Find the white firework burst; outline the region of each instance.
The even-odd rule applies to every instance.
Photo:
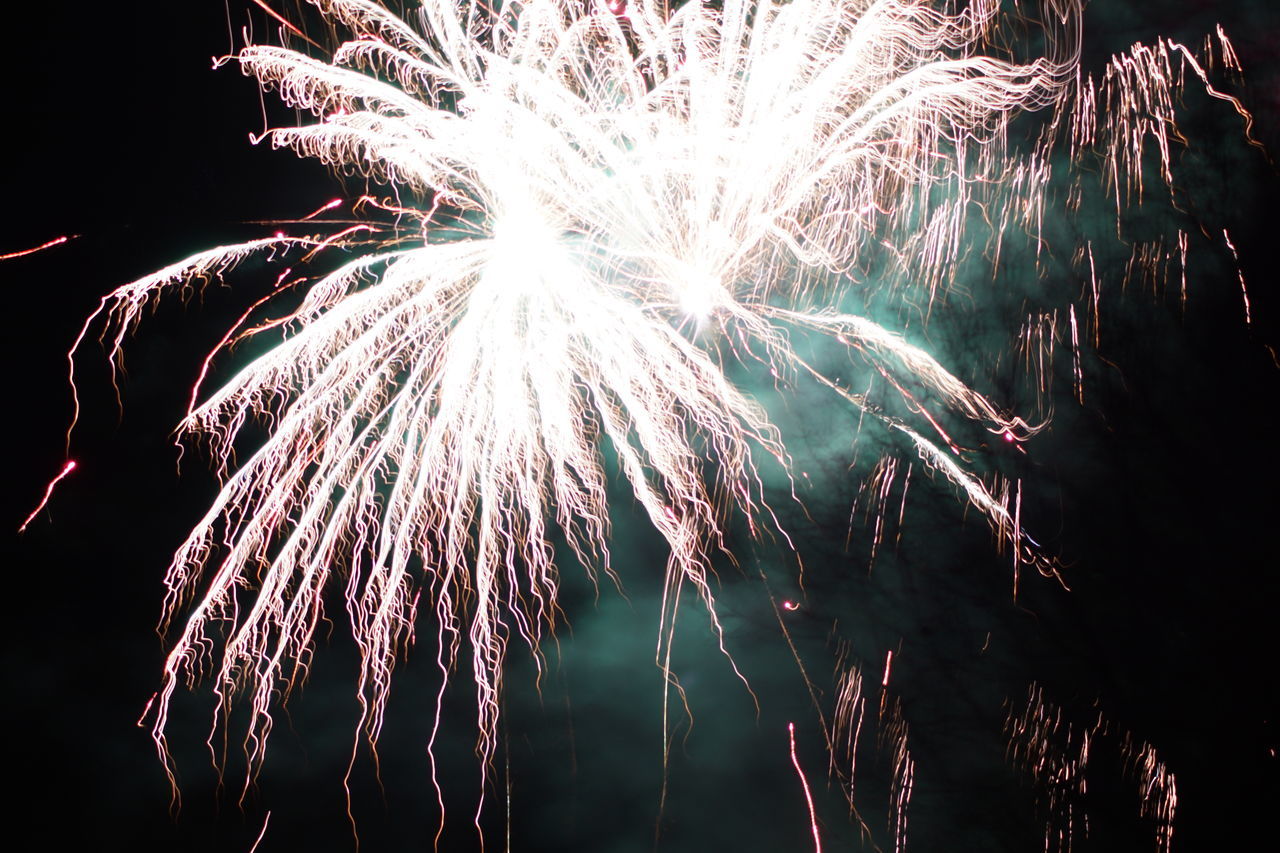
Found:
[[[241,688],[251,694],[251,761],[262,760],[273,698],[303,676],[331,576],[342,567],[348,616],[364,662],[358,690],[367,737],[376,740],[396,658],[412,638],[420,594],[432,612],[443,675],[468,652],[478,693],[481,762],[494,756],[504,650],[514,637],[534,648],[558,618],[554,539],[561,536],[586,570],[609,572],[608,472],[614,464],[670,551],[661,660],[681,587],[692,586],[716,620],[708,573],[729,513],[773,527],[756,462],[763,454],[787,466],[786,448],[764,410],[725,373],[728,360],[761,364],[779,378],[807,377],[906,438],[904,446],[953,483],[1021,559],[1053,571],[1020,527],[1009,491],[974,475],[942,423],[949,416],[1014,440],[1034,432],[894,329],[841,309],[868,257],[893,259],[886,284],[926,307],[952,284],[970,211],[985,204],[996,234],[1039,227],[1052,145],[1068,134],[1073,151],[1100,146],[1122,192],[1152,138],[1167,156],[1176,66],[1204,73],[1189,53],[1170,43],[1142,54],[1101,84],[1127,114],[1151,119],[1100,131],[1092,107],[1100,88],[1079,76],[1079,2],[1045,0],[1042,55],[1020,59],[999,33],[999,1],[823,0],[697,2],[541,0],[501,5],[428,0],[407,20],[368,0],[310,0],[348,39],[323,59],[284,47],[249,45],[236,56],[242,70],[316,121],[270,131],[270,141],[392,190],[394,223],[317,238],[281,237],[207,251],[112,293],[103,301],[112,358],[147,303],[173,287],[218,275],[251,252],[366,250],[309,284],[296,310],[274,323],[286,337],[189,410],[181,431],[208,438],[226,478],[219,496],[176,554],[168,575],[167,618],[187,614],[168,658],[153,731],[162,753],[169,702],[177,685],[212,673],[222,706]],[[823,336],[898,389],[918,420],[893,417],[809,364],[791,341],[802,334]],[[1010,121],[1033,109],[1048,114],[1040,144],[1017,156],[1005,140]],[[266,415],[270,434],[233,470],[231,452],[244,425]]]

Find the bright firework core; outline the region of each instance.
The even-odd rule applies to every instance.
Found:
[[[988,464],[977,447],[1026,440],[1045,418],[1013,411],[925,349],[918,327],[968,285],[964,266],[975,252],[995,264],[1009,239],[1042,242],[1047,188],[1087,155],[1120,208],[1142,185],[1143,151],[1155,152],[1167,182],[1174,98],[1184,77],[1207,81],[1207,58],[1234,63],[1224,36],[1199,55],[1171,41],[1132,49],[1099,81],[1081,74],[1077,0],[1044,0],[1043,25],[1010,19],[998,1],[816,0],[609,4],[542,0],[502,8],[429,0],[408,21],[367,0],[311,0],[346,39],[326,56],[254,44],[238,53],[241,70],[317,121],[270,131],[270,141],[369,180],[367,205],[385,215],[336,233],[272,238],[206,251],[114,292],[102,301],[113,362],[125,335],[156,296],[221,274],[252,253],[345,254],[337,267],[305,280],[305,294],[287,316],[251,326],[252,308],[222,343],[283,330],[281,341],[210,393],[197,388],[181,432],[208,439],[226,484],[172,561],[165,616],[179,621],[152,727],[160,753],[175,688],[212,674],[221,714],[241,691],[250,697],[249,759],[263,760],[274,700],[302,678],[336,569],[363,664],[357,691],[365,736],[377,740],[395,661],[429,620],[443,677],[468,655],[477,693],[480,762],[487,771],[496,755],[504,659],[511,639],[535,649],[559,619],[557,543],[590,573],[611,573],[609,485],[621,479],[667,547],[666,596],[656,655],[666,673],[681,595],[693,591],[723,642],[710,575],[732,517],[784,543],[764,469],[792,472],[785,442],[762,405],[734,382],[727,362],[766,372],[779,387],[814,386],[979,512],[1018,566],[1057,572],[1020,520],[1021,481]],[[1071,286],[1085,297],[1035,321],[1037,355],[1063,341],[1075,364],[1098,322],[1098,284],[1085,273]],[[1010,121],[1032,114],[1042,123],[1037,140],[1023,151],[1009,141]],[[242,426],[265,415],[268,438],[232,462]],[[846,366],[838,376],[812,356],[813,342]],[[892,303],[887,320],[849,306]],[[1075,267],[1088,270],[1092,248],[1082,245]]]

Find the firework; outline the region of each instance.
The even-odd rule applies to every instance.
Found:
[[[912,337],[906,315],[925,316],[956,291],[973,238],[998,257],[1011,233],[1039,238],[1058,151],[1098,157],[1119,207],[1140,190],[1144,151],[1155,150],[1168,182],[1174,93],[1187,73],[1209,82],[1200,56],[1173,42],[1132,49],[1097,82],[1079,74],[1079,4],[1047,0],[1036,54],[991,0],[952,6],[909,0],[601,4],[546,0],[503,8],[430,0],[408,21],[366,0],[312,0],[319,13],[349,36],[327,55],[253,44],[235,56],[243,71],[316,120],[268,132],[269,141],[368,180],[367,221],[334,233],[274,237],[203,252],[109,294],[88,325],[101,321],[113,365],[129,330],[155,298],[219,276],[255,252],[308,262],[345,252],[326,272],[280,282],[305,292],[285,316],[263,322],[251,308],[218,349],[257,335],[281,334],[280,341],[210,393],[199,378],[180,432],[208,443],[225,482],[219,495],[175,556],[166,581],[165,620],[180,619],[152,722],[161,755],[170,701],[179,684],[212,675],[221,714],[240,690],[250,697],[249,760],[260,763],[272,725],[272,701],[304,677],[326,590],[339,570],[351,627],[361,652],[361,729],[377,740],[396,658],[413,640],[420,601],[430,612],[442,680],[467,653],[476,685],[481,766],[494,760],[504,655],[513,638],[534,649],[559,620],[557,539],[588,572],[610,574],[608,479],[615,466],[670,552],[657,658],[666,670],[681,591],[693,589],[719,632],[709,573],[732,517],[785,536],[766,499],[765,469],[789,470],[787,448],[764,408],[732,378],[738,366],[766,372],[782,390],[806,382],[900,439],[901,447],[985,517],[1017,565],[1056,570],[1021,524],[1017,480],[981,475],[966,434],[1019,444],[1039,427],[960,378]],[[1074,306],[1026,333],[1028,354],[1051,349],[1066,327],[1078,361],[1081,322]],[[913,772],[903,725],[895,768],[895,844],[901,844]],[[809,353],[814,340],[890,392],[878,397],[824,369]],[[1031,112],[1041,117],[1038,140],[1023,151],[1009,141],[1010,122]],[[904,305],[898,327],[849,307],[879,299]],[[233,465],[245,425],[266,418],[270,435]],[[1097,333],[1097,280],[1080,310]],[[881,469],[881,506],[895,475],[891,462]],[[1214,49],[1226,65],[1234,60],[1224,36]]]
[[[1034,781],[1042,793],[1042,807],[1046,812],[1044,850],[1068,853],[1077,842],[1088,838],[1087,779],[1091,753],[1100,745],[1113,748],[1118,738],[1125,777],[1137,788],[1141,816],[1149,825],[1157,852],[1166,853],[1171,849],[1177,800],[1176,780],[1151,744],[1134,742],[1133,734],[1116,729],[1095,707],[1089,725],[1073,727],[1062,708],[1045,699],[1043,688],[1032,683],[1024,709],[1016,714],[1011,709],[1005,725],[1010,756]]]

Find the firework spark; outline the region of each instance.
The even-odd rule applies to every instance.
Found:
[[[1025,707],[1016,713],[1011,708],[1005,724],[1009,754],[1014,763],[1032,777],[1042,797],[1045,819],[1044,850],[1069,853],[1077,841],[1088,839],[1089,821],[1086,807],[1091,755],[1102,745],[1123,756],[1124,776],[1138,789],[1139,815],[1149,826],[1157,852],[1168,853],[1172,844],[1177,798],[1176,779],[1150,744],[1136,741],[1131,732],[1117,729],[1094,707],[1088,725],[1073,725],[1063,708],[1046,699],[1043,687],[1033,683],[1029,688]]]
[[[1045,0],[1040,54],[1022,57],[996,0],[950,5],[913,0],[733,0],[712,4],[638,0],[618,7],[582,0],[543,0],[506,6],[426,0],[410,22],[367,0],[310,0],[327,21],[351,34],[325,57],[270,45],[248,45],[236,57],[242,70],[316,121],[268,131],[270,141],[391,190],[396,199],[368,200],[385,219],[310,237],[274,237],[203,252],[107,295],[99,311],[113,366],[125,336],[156,297],[218,276],[253,253],[359,251],[337,267],[304,281],[300,303],[284,317],[249,327],[250,309],[211,357],[244,337],[283,330],[283,339],[202,400],[197,385],[180,433],[208,440],[225,486],[175,556],[166,579],[165,621],[184,615],[165,668],[152,729],[160,752],[175,688],[212,674],[221,715],[238,690],[250,695],[249,756],[258,765],[272,727],[271,703],[302,679],[333,572],[344,573],[345,604],[363,662],[357,691],[365,736],[377,740],[397,655],[412,643],[419,599],[432,611],[442,679],[468,650],[477,691],[480,763],[494,759],[504,656],[512,638],[533,648],[559,621],[557,539],[588,572],[610,574],[608,480],[614,465],[670,550],[657,660],[666,669],[681,590],[692,588],[719,629],[708,575],[731,514],[776,531],[761,465],[788,467],[787,449],[763,408],[731,379],[730,364],[766,370],[780,386],[812,382],[892,434],[985,517],[1019,564],[1055,569],[1020,523],[1017,482],[979,477],[963,434],[975,428],[1016,444],[1038,429],[964,381],[899,329],[846,309],[852,291],[888,293],[924,317],[956,287],[973,211],[982,210],[994,258],[1011,232],[1039,236],[1054,150],[1099,152],[1118,205],[1140,190],[1142,151],[1154,143],[1167,174],[1174,94],[1187,68],[1208,84],[1197,56],[1172,41],[1119,57],[1100,84],[1080,75],[1078,0]],[[817,338],[896,396],[886,403],[819,369],[799,342]],[[1033,110],[1046,116],[1038,144],[1019,154],[1007,141],[1010,121]],[[911,782],[911,758],[899,746],[895,834],[900,845]],[[266,417],[270,435],[236,467],[231,461],[245,424]],[[1053,316],[1039,340],[1054,342],[1069,316],[1073,349],[1080,347],[1075,309]],[[877,502],[880,517],[897,468],[887,466]],[[1099,101],[1125,121],[1099,122]]]
[[[0,261],[14,259],[31,255],[63,244],[77,238],[80,235],[64,235],[47,241],[39,245],[20,250],[16,250],[8,253],[0,254]]]
[[[74,460],[68,460],[64,465],[60,473],[49,482],[41,499],[35,508],[24,520],[18,529],[22,533],[47,505],[57,484],[73,472],[78,465]]]
[[[800,780],[809,814],[811,832],[813,837],[815,853],[821,853],[822,849],[819,829],[812,796],[808,782],[796,754],[795,737],[795,723],[788,723],[790,758]]]

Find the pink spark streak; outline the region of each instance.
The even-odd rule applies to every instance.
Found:
[[[64,235],[37,246],[26,249],[4,254],[0,254],[0,260],[8,260],[33,254],[67,242],[78,237],[80,235]]]
[[[821,853],[822,850],[819,831],[816,818],[816,813],[809,785],[796,755],[795,734],[795,727],[793,722],[789,722],[788,726],[790,742],[790,757],[802,784],[809,812],[812,832],[815,846],[815,853]]]
[[[31,513],[18,528],[18,532],[22,533],[35,518],[45,507],[50,499],[53,491],[57,484],[74,470],[78,466],[74,460],[68,460],[59,474],[48,483],[43,498]]]

